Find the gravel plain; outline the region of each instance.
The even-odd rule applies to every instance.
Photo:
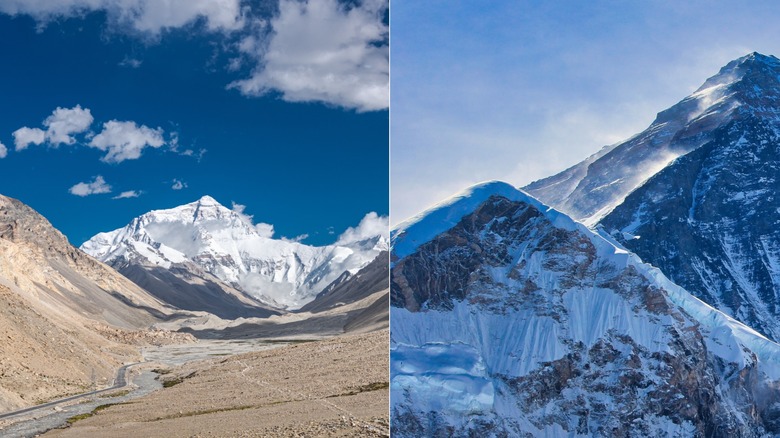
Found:
[[[160,379],[165,388],[142,397],[102,409],[87,418],[73,422],[69,427],[49,431],[43,437],[250,437],[274,436],[375,437],[389,436],[389,408],[388,349],[389,333],[387,329],[360,335],[346,335],[314,342],[301,342],[270,349],[188,362],[164,370]]]

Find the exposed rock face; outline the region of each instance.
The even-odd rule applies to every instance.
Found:
[[[731,315],[773,339],[780,339],[780,235],[777,230],[780,222],[780,199],[776,195],[780,185],[780,60],[774,57],[753,53],[730,63],[692,95],[661,114],[648,130],[618,146],[565,172],[528,186],[527,191],[590,225],[597,223],[645,261],[660,268],[671,279],[711,305]],[[644,158],[664,153],[671,149],[678,158],[656,166]],[[670,126],[674,128],[669,141],[637,142],[643,138],[651,138]],[[643,177],[626,179],[627,171]],[[694,108],[696,102],[694,113],[680,108]]]
[[[391,407],[393,432],[398,436],[694,436],[757,436],[780,433],[777,407],[780,347],[699,301],[634,256],[564,216],[520,192],[513,193],[499,182],[473,188],[454,202],[437,207],[394,231],[391,282]],[[437,228],[442,216],[454,225]]]
[[[627,247],[649,262],[658,267],[673,280],[705,301],[774,339],[780,339],[780,200],[776,194],[780,188],[780,137],[772,126],[752,117],[746,117],[723,128],[712,142],[681,158],[639,188],[602,221],[602,225]]]
[[[389,255],[387,251],[383,251],[368,265],[355,274],[345,273],[345,275],[330,285],[311,302],[301,308],[300,312],[319,312],[356,302],[380,291],[387,291],[389,286],[388,278],[389,272]]]

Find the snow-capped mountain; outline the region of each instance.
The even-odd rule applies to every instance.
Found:
[[[391,407],[393,436],[764,436],[780,434],[780,346],[696,298],[619,245],[505,183],[493,182],[473,187],[398,226],[391,234]]]
[[[777,99],[780,94],[777,77],[780,60],[754,52],[729,63],[716,75],[710,78],[695,92],[667,110],[660,112],[654,122],[644,131],[621,143],[605,147],[584,161],[556,175],[532,183],[523,189],[572,217],[589,225],[594,224],[621,202],[631,192],[678,157],[696,149],[715,138],[717,129],[749,113],[761,118],[777,119]]]
[[[85,252],[114,267],[133,265],[148,268],[183,269],[199,276],[204,272],[264,303],[278,308],[295,309],[314,299],[319,292],[346,272],[355,273],[374,259],[388,245],[386,236],[377,236],[344,245],[333,245],[316,247],[290,241],[272,239],[261,234],[246,216],[223,206],[211,197],[205,196],[197,201],[167,210],[155,210],[134,219],[124,228],[96,235],[80,247]]]
[[[530,185],[526,189],[542,200],[591,224],[597,222],[629,249],[664,272],[667,276],[711,305],[731,315],[775,340],[780,339],[780,200],[776,195],[780,186],[780,59],[752,53],[726,65],[696,92],[668,110],[663,112],[648,130],[593,160],[588,160],[560,174]],[[671,149],[674,160],[648,161],[645,157],[665,155]],[[659,138],[657,132],[673,129]],[[637,174],[635,178],[626,178],[629,171]]]

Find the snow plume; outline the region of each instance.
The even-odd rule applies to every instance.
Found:
[[[71,194],[82,197],[95,194],[111,193],[111,186],[107,184],[103,177],[101,175],[97,175],[92,182],[81,182],[71,187],[69,190]]]
[[[256,232],[262,237],[268,238],[272,238],[274,232],[274,228],[272,224],[262,223],[254,224],[253,216],[245,213],[246,206],[232,201],[232,211],[238,215],[247,225],[254,227]]]
[[[346,245],[379,236],[386,239],[389,238],[389,221],[387,216],[379,216],[376,212],[371,212],[366,215],[356,227],[350,227],[340,235],[335,245]]]
[[[303,234],[302,234],[292,238],[282,237],[281,240],[287,242],[299,243],[308,238],[309,234],[305,233]]]
[[[382,110],[388,108],[389,70],[388,27],[383,21],[389,3],[383,0],[365,0],[356,6],[347,7],[336,0],[280,0],[279,15],[272,19],[270,36],[267,41],[263,38],[268,32],[263,22],[256,27],[257,35],[246,36],[238,45],[239,51],[253,59],[256,65],[251,77],[232,83],[230,87],[239,89],[244,95],[259,96],[275,91],[280,92],[283,100],[291,102],[321,102],[359,111]]]
[[[228,32],[242,28],[244,24],[240,0],[32,0],[3,0],[0,4],[0,12],[14,16],[23,14],[33,17],[38,23],[42,27],[53,21],[61,18],[80,17],[96,11],[105,12],[110,26],[115,29],[130,30],[154,36],[167,29],[179,28],[201,22],[208,31]]]
[[[138,159],[145,147],[157,148],[165,144],[162,128],[153,129],[143,125],[138,125],[132,121],[122,121],[112,120],[103,124],[103,130],[93,138],[88,145],[108,153],[100,160],[109,163],[119,163],[126,160]]]
[[[30,144],[40,145],[45,142],[54,148],[61,144],[72,145],[77,141],[73,135],[83,133],[89,129],[94,120],[90,110],[77,105],[72,108],[66,108],[58,107],[41,123],[46,129],[23,127],[16,130],[13,134],[15,141],[16,150],[19,151],[26,149]]]

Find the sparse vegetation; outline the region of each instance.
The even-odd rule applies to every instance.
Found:
[[[75,415],[71,417],[66,420],[67,425],[69,426],[78,421],[89,418],[93,416],[97,413],[112,406],[122,405],[131,403],[127,402],[125,403],[111,403],[100,405],[95,408],[90,412]]]
[[[101,398],[109,398],[122,397],[127,395],[132,391],[128,390],[122,390],[117,392],[102,394],[101,394],[97,397]]]
[[[389,388],[389,382],[376,382],[361,386],[355,389],[345,393],[328,396],[325,398],[331,398],[345,396],[351,396],[359,394],[365,392],[375,391]]]
[[[223,412],[244,410],[252,408],[256,406],[248,405],[242,405],[242,406],[218,408],[203,410],[185,412],[181,412],[177,414],[157,418],[150,421],[157,421],[178,418],[189,417],[209,414]]]
[[[271,344],[276,344],[280,343],[283,344],[300,344],[314,342],[320,341],[317,339],[294,339],[290,340],[280,339],[271,339],[269,340],[263,340],[263,342]]]
[[[102,405],[96,407],[92,412],[93,415],[103,410],[113,406],[132,404],[128,402],[123,402],[125,403],[110,403]]]
[[[169,379],[165,380],[162,382],[163,388],[169,388],[174,386],[183,382],[184,378],[172,378],[174,379]]]
[[[71,417],[66,420],[67,425],[71,425],[76,422],[90,417],[94,415],[91,411],[87,413],[79,414]]]

